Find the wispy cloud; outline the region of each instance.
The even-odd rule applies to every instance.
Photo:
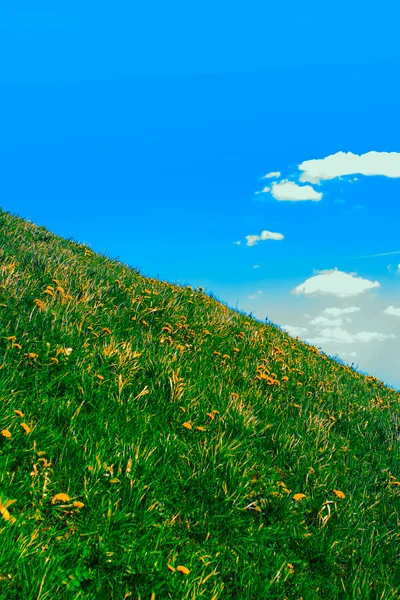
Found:
[[[370,258],[383,256],[387,256],[396,254],[400,254],[400,250],[398,251],[389,252],[385,253],[382,253],[371,255],[362,256],[354,257],[355,259]]]
[[[259,290],[256,294],[250,295],[249,294],[248,299],[253,300],[258,299],[261,294],[262,296],[263,292],[264,291]]]

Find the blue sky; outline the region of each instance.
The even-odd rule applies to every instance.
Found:
[[[143,275],[181,284],[201,285],[221,301],[262,321],[267,318],[285,330],[400,389],[400,147],[399,92],[400,46],[397,42],[400,5],[396,2],[381,2],[369,10],[363,2],[278,2],[215,2],[84,2],[21,2],[0,7],[0,53],[4,58],[0,72],[0,111],[3,119],[0,140],[0,206],[64,237],[87,243],[96,251],[140,269]]]

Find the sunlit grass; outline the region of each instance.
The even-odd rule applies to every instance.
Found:
[[[366,377],[294,339],[272,324],[263,324],[230,309],[198,290],[143,277],[138,270],[92,252],[85,246],[60,237],[0,209],[0,598],[29,600],[78,599],[276,599],[397,599],[400,595],[399,507],[400,487],[399,434],[399,393],[372,376]]]

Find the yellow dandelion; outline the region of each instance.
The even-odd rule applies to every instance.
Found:
[[[24,430],[26,434],[28,434],[32,431],[31,430],[27,424],[23,422],[21,423],[20,424],[20,425]]]
[[[9,500],[3,504],[1,497],[0,500],[0,514],[2,515],[3,519],[8,521],[8,520],[12,523],[13,523],[17,520],[13,517],[12,517],[7,509],[13,503],[17,501],[15,500]]]
[[[103,330],[105,333],[110,334],[111,334],[111,330],[108,328],[104,327]]]
[[[176,570],[181,572],[185,574],[191,573],[190,572],[190,571],[187,567],[179,565]]]
[[[305,494],[301,493],[296,493],[295,495],[294,493],[293,499],[297,501],[300,500],[301,500],[306,497]]]
[[[3,437],[10,438],[11,436],[11,434],[9,430],[5,429],[3,429],[2,431],[1,429],[1,434]]]
[[[79,501],[74,501],[73,504],[75,507],[79,509],[83,507],[84,505],[85,504]]]
[[[206,429],[204,427],[200,426],[196,426],[196,429],[200,431],[206,431]]]
[[[14,409],[14,413],[19,416],[22,417],[24,417],[24,413],[21,411],[17,409]]]
[[[176,572],[176,570],[172,565],[168,564],[167,565],[168,569],[172,571],[172,572]]]
[[[344,497],[345,499],[345,494],[340,490],[332,489],[334,490],[332,490],[334,494],[338,497],[343,499]]]
[[[192,426],[190,422],[184,422],[183,424],[183,428],[184,427],[190,430],[192,429]]]
[[[34,302],[40,310],[43,310],[45,307],[45,305],[43,301],[39,299],[35,299]]]
[[[96,377],[100,380],[104,380],[104,377],[101,375],[97,374]]]
[[[63,493],[59,493],[54,496],[53,496],[51,501],[53,505],[54,504],[58,501],[65,502],[66,502],[70,501],[70,497],[67,494]]]

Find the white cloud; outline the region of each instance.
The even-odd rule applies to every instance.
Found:
[[[235,242],[232,243],[236,245],[241,245],[241,241],[237,241]]]
[[[396,338],[395,334],[383,334],[376,332],[367,332],[365,331],[353,334],[339,327],[334,328],[329,328],[323,329],[319,332],[322,337],[311,338],[313,339],[306,339],[308,344],[313,345],[331,342],[338,343],[367,343],[373,341],[383,341],[390,338]]]
[[[265,230],[259,235],[261,236],[254,235],[250,235],[246,236],[247,242],[247,246],[251,246],[255,245],[258,241],[262,241],[270,239],[275,240],[281,240],[285,237],[282,234],[269,231]]]
[[[321,316],[316,317],[308,322],[312,325],[319,327],[323,326],[338,327],[342,326],[344,320],[347,322],[351,322],[351,318],[343,316],[361,311],[359,307],[352,306],[352,307],[339,308],[335,307],[326,308],[321,311]]]
[[[253,269],[261,268],[261,266],[259,265],[255,265],[254,264]]]
[[[332,327],[337,326],[342,326],[343,320],[342,318],[332,319],[322,316],[320,316],[315,318],[310,321],[310,325],[319,326],[317,327],[324,326],[328,326]],[[351,321],[351,319],[347,317],[346,321]]]
[[[383,314],[400,317],[400,308],[396,308],[392,305],[383,310]]]
[[[335,268],[334,270],[319,271],[319,275],[310,278],[290,292],[291,294],[300,295],[300,294],[309,295],[333,295],[339,297],[349,297],[361,294],[367,290],[380,286],[379,282],[374,282],[339,271]]]
[[[361,310],[359,307],[351,306],[352,307],[338,308],[334,307],[323,309],[321,313],[332,316],[338,316],[346,314],[352,314]]]
[[[274,178],[279,178],[281,176],[281,172],[279,171],[277,172],[271,172],[267,174],[263,177],[263,179]]]
[[[265,187],[260,191],[256,191],[255,194],[259,194],[266,193],[272,190],[271,189],[271,188],[267,186]]]
[[[315,191],[310,185],[300,186],[293,182],[291,182],[286,179],[281,181],[280,183],[272,182],[272,194],[275,199],[280,200],[289,200],[293,201],[308,200],[320,201],[322,197],[322,193]]]
[[[376,176],[378,175],[395,178],[400,178],[400,153],[396,152],[381,152],[371,151],[361,155],[354,154],[351,152],[340,152],[321,159],[313,159],[302,162],[298,167],[303,172],[300,178],[300,182],[308,182],[319,184],[321,180],[329,180],[347,175],[359,174],[367,176]]]

